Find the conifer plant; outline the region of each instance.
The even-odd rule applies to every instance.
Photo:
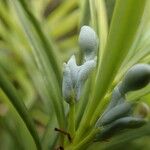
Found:
[[[141,138],[146,136],[149,140],[150,132],[150,112],[149,108],[150,102],[150,11],[150,1],[146,0],[71,0],[57,1],[39,0],[39,2],[23,0],[8,0],[4,1],[0,1],[0,33],[0,131],[3,130],[0,140],[5,142],[0,145],[0,149],[13,150],[105,150],[121,149],[128,144],[134,150],[136,146],[141,144],[142,149],[146,150],[144,146],[150,143]],[[44,3],[47,7],[43,8]]]

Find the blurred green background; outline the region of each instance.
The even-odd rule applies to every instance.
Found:
[[[22,98],[30,113],[36,125],[39,134],[41,138],[49,122],[56,122],[55,114],[53,116],[53,109],[50,104],[47,104],[47,97],[45,97],[44,88],[40,80],[41,78],[36,62],[33,56],[32,46],[27,38],[24,30],[19,18],[15,7],[10,0],[0,0],[0,64],[7,74],[10,80],[16,88],[18,94]],[[48,39],[54,44],[55,49],[55,53],[60,64],[60,66],[74,53],[80,56],[78,44],[78,35],[81,24],[82,26],[83,6],[84,1],[80,0],[26,0],[28,6],[39,22]],[[10,103],[8,99],[2,91],[0,91],[0,150],[31,150],[35,149],[32,139],[20,117]],[[93,149],[98,146],[102,149],[119,150],[150,150],[150,123],[146,127],[116,137],[110,142],[106,141],[101,144],[97,143],[91,146],[89,149]],[[115,0],[106,0],[108,19],[108,23],[110,23]],[[149,19],[145,27],[145,32],[143,32],[145,39],[149,37],[150,32]],[[150,103],[150,94],[148,94],[141,99],[149,105]],[[150,59],[149,50],[144,56],[147,54],[147,57],[144,57],[144,62],[149,63]],[[31,34],[35,32],[31,25],[29,29],[25,29],[31,32]],[[22,18],[22,23],[24,24],[25,19]],[[88,12],[87,17],[90,15]],[[48,141],[44,144],[47,145]],[[145,45],[149,47],[149,44]],[[49,116],[51,113],[51,119]],[[53,136],[52,134],[49,138]],[[122,139],[127,139],[121,141]],[[149,40],[145,41],[150,41],[150,37]]]
[[[7,74],[10,80],[16,88],[19,95],[23,100],[27,107],[36,125],[39,134],[41,138],[49,121],[57,122],[55,116],[50,118],[49,114],[53,112],[53,111],[49,103],[47,107],[47,97],[45,97],[44,89],[40,83],[40,75],[33,55],[32,47],[29,42],[24,30],[18,17],[16,9],[11,0],[0,0],[0,64]],[[79,1],[75,0],[26,0],[27,4],[34,15],[41,25],[43,30],[46,34],[48,39],[55,44],[55,52],[58,57],[61,66],[73,53],[78,53],[77,37],[80,19],[80,10],[81,4]],[[24,124],[21,119],[12,106],[7,98],[1,90],[0,92],[0,150],[21,150],[25,149],[26,150],[35,149],[35,145]],[[30,26],[32,28],[28,29],[34,34],[34,29]],[[55,134],[53,137],[55,141]]]

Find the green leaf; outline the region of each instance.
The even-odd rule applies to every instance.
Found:
[[[138,28],[143,12],[146,0],[142,1],[138,0],[128,0],[124,1],[120,0],[117,0],[111,24],[107,42],[103,57],[101,62],[98,67],[98,69],[95,88],[93,96],[93,98],[91,101],[91,106],[88,111],[89,111],[89,114],[93,114],[92,112],[94,111],[96,107],[99,102],[104,96],[112,82],[120,67],[132,44]],[[98,116],[93,116],[96,117]]]
[[[98,65],[98,70],[96,83],[96,87],[94,93],[94,104],[92,109],[96,107],[94,106],[97,105],[98,101],[102,99],[104,96],[108,88],[112,82],[118,70],[121,65],[123,59],[124,59],[128,52],[134,40],[143,12],[146,0],[143,1],[139,0],[128,0],[124,1],[120,0],[117,0],[111,24],[107,42],[103,57],[102,59],[102,63]]]
[[[117,0],[116,3],[110,28],[104,53],[102,59],[101,63],[98,64],[98,68],[96,80],[93,92],[93,96],[90,100],[83,118],[79,128],[76,134],[78,136],[76,140],[76,142],[80,140],[84,133],[87,129],[89,125],[90,121],[92,117],[97,118],[99,114],[96,111],[96,108],[98,109],[98,105],[102,99],[105,95],[107,91],[115,77],[121,65],[131,46],[134,41],[135,36],[137,32],[138,27],[143,14],[145,4],[146,0],[143,1],[139,0],[128,0],[124,1],[120,0]],[[96,115],[92,113],[94,113],[95,111]]]
[[[57,80],[50,62],[44,50],[46,48],[44,47],[43,46],[43,41],[40,40],[39,34],[37,34],[35,30],[35,26],[31,26],[33,25],[30,19],[27,18],[24,12],[24,8],[23,10],[22,7],[18,2],[14,1],[12,1],[16,9],[18,15],[26,34],[30,44],[31,44],[33,51],[34,56],[39,70],[41,74],[41,76],[46,77],[43,79],[44,78],[40,79],[43,80],[45,93],[49,98],[51,101],[52,99],[51,104],[54,108],[56,113],[58,122],[60,127],[64,128],[65,120],[64,112],[63,107],[63,102],[61,97],[60,88],[58,84]],[[50,92],[51,90],[51,94]]]
[[[24,10],[27,15],[27,18],[28,16],[30,22],[33,26],[40,40],[44,51],[48,57],[51,65],[53,69],[54,73],[55,71],[55,76],[56,76],[60,84],[61,80],[61,74],[57,57],[54,51],[55,48],[50,39],[48,40],[44,33],[43,32],[41,27],[39,23],[29,9],[26,4],[24,0],[19,0],[20,6],[21,4],[22,9],[24,9]]]
[[[13,105],[16,109],[19,114],[26,125],[28,129],[34,140],[38,150],[41,150],[41,146],[39,138],[34,125],[31,118],[30,117],[26,108],[24,104],[18,95],[15,89],[8,79],[7,78],[5,74],[1,68],[0,69],[0,86],[5,93],[8,97]]]
[[[84,0],[82,1],[81,2],[81,11],[80,22],[80,26],[78,27],[81,27],[85,25],[89,25],[91,15],[90,17],[90,9],[89,4],[89,0]]]
[[[99,49],[98,58],[101,63],[101,59],[103,56],[104,51],[107,39],[108,29],[108,24],[107,19],[108,21],[107,16],[105,2],[104,0],[96,0],[96,2],[95,2],[97,7],[95,8],[97,8],[97,12],[98,26],[99,43]]]

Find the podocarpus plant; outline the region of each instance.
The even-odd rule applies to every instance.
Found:
[[[74,42],[68,38],[70,43],[64,40],[55,44],[55,43],[63,38],[59,30],[63,28],[69,21],[72,16],[66,19],[67,21],[62,24],[61,23],[71,6],[74,10],[77,1],[72,0],[72,4],[69,0],[61,4],[57,11],[50,16],[50,20],[43,24],[34,16],[29,4],[24,0],[12,0],[0,5],[0,16],[3,20],[2,31],[2,41],[3,45],[9,44],[6,48],[15,50],[21,57],[26,67],[26,69],[32,80],[34,87],[25,85],[25,87],[29,87],[36,96],[28,101],[23,102],[24,96],[19,95],[16,86],[16,82],[12,84],[9,78],[8,72],[17,73],[14,69],[10,70],[4,64],[5,60],[0,61],[0,86],[2,90],[7,96],[7,98],[2,94],[3,99],[9,99],[12,104],[15,108],[20,117],[17,121],[15,130],[11,129],[8,121],[11,117],[11,113],[7,116],[3,117],[3,126],[7,125],[10,132],[17,137],[15,142],[19,144],[19,148],[27,149],[50,150],[54,149],[59,150],[63,149],[66,150],[103,149],[102,145],[104,141],[108,141],[106,148],[118,142],[117,136],[123,141],[131,140],[139,136],[148,134],[149,124],[149,108],[148,103],[143,105],[140,100],[144,99],[145,95],[149,97],[150,88],[149,84],[150,80],[150,67],[149,63],[150,53],[150,38],[149,13],[150,2],[145,0],[116,0],[114,9],[110,6],[110,1],[107,0],[107,8],[104,0],[85,0],[81,1],[81,6],[80,27],[76,34],[78,41]],[[58,51],[58,47],[64,50],[73,46],[70,42],[77,46],[78,54],[74,52],[65,56],[61,59],[62,52]],[[14,19],[17,15],[20,22],[15,22],[9,16],[11,12],[15,12]],[[73,24],[70,24],[63,30],[71,32]],[[49,26],[52,27],[51,32],[52,37],[46,34],[43,30],[50,31]],[[35,126],[35,124],[41,126],[44,131],[41,133]],[[30,113],[36,112],[33,116],[35,122],[34,124]],[[23,133],[15,132],[20,129],[24,129]],[[131,134],[131,139],[124,138]],[[8,12],[3,7],[10,8]],[[61,11],[60,7],[68,9]],[[21,136],[25,140],[18,140]],[[52,38],[57,39],[54,43]],[[18,122],[23,123],[17,126]],[[99,145],[94,147],[95,143]],[[40,112],[38,114],[37,107]],[[26,80],[21,82],[25,83]],[[75,6],[72,6],[74,2]]]
[[[91,28],[87,26],[82,26],[80,34],[79,39],[81,47],[84,51],[85,57],[85,62],[83,65],[79,66],[76,65],[75,57],[73,55],[68,62],[64,67],[63,82],[63,87],[62,85],[64,99],[69,103],[69,108],[68,134],[70,135],[72,144],[73,146],[66,147],[66,149],[80,149],[85,148],[88,143],[93,141],[97,141],[104,140],[110,137],[121,130],[125,129],[136,128],[143,126],[147,122],[143,118],[137,117],[133,117],[133,111],[136,103],[129,102],[125,102],[127,101],[125,97],[126,93],[132,91],[141,89],[148,85],[150,81],[150,65],[144,64],[139,64],[135,65],[128,71],[123,80],[114,89],[112,93],[112,97],[110,103],[102,115],[101,115],[92,131],[85,138],[85,142],[84,140],[76,144],[75,125],[75,109],[76,101],[79,100],[86,80],[88,76],[91,71],[95,66],[96,62],[95,58],[97,45],[97,40],[96,35]],[[74,140],[76,145],[78,146],[74,146]],[[86,132],[89,130],[87,127]],[[95,59],[92,61],[90,60]]]

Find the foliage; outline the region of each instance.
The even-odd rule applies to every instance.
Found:
[[[40,0],[36,1],[20,0],[0,0],[0,89],[0,149],[8,150],[13,149],[17,150],[41,149],[45,150],[58,148],[62,145],[66,150],[95,149],[122,149],[127,144],[133,149],[143,149],[145,150],[150,148],[149,141],[150,130],[149,113],[147,117],[148,123],[140,128],[127,130],[116,135],[107,141],[92,142],[95,136],[100,129],[95,129],[95,124],[107,106],[114,88],[122,79],[129,68],[138,63],[150,64],[150,1],[146,0],[115,0],[71,0]],[[99,40],[99,45],[97,57],[97,66],[95,70],[89,77],[85,84],[79,101],[73,106],[72,113],[68,114],[69,110],[69,105],[64,100],[62,95],[63,63],[68,61],[70,57],[74,54],[77,60],[78,65],[83,64],[84,55],[80,49],[78,39],[80,28],[84,25],[91,26],[97,33]],[[140,105],[142,101],[150,107],[150,85],[148,85],[140,90],[127,93],[125,97],[128,102],[135,102]],[[68,125],[74,126],[73,132],[74,136],[68,132]],[[72,127],[69,128],[72,134]],[[68,124],[69,121],[74,123]]]

